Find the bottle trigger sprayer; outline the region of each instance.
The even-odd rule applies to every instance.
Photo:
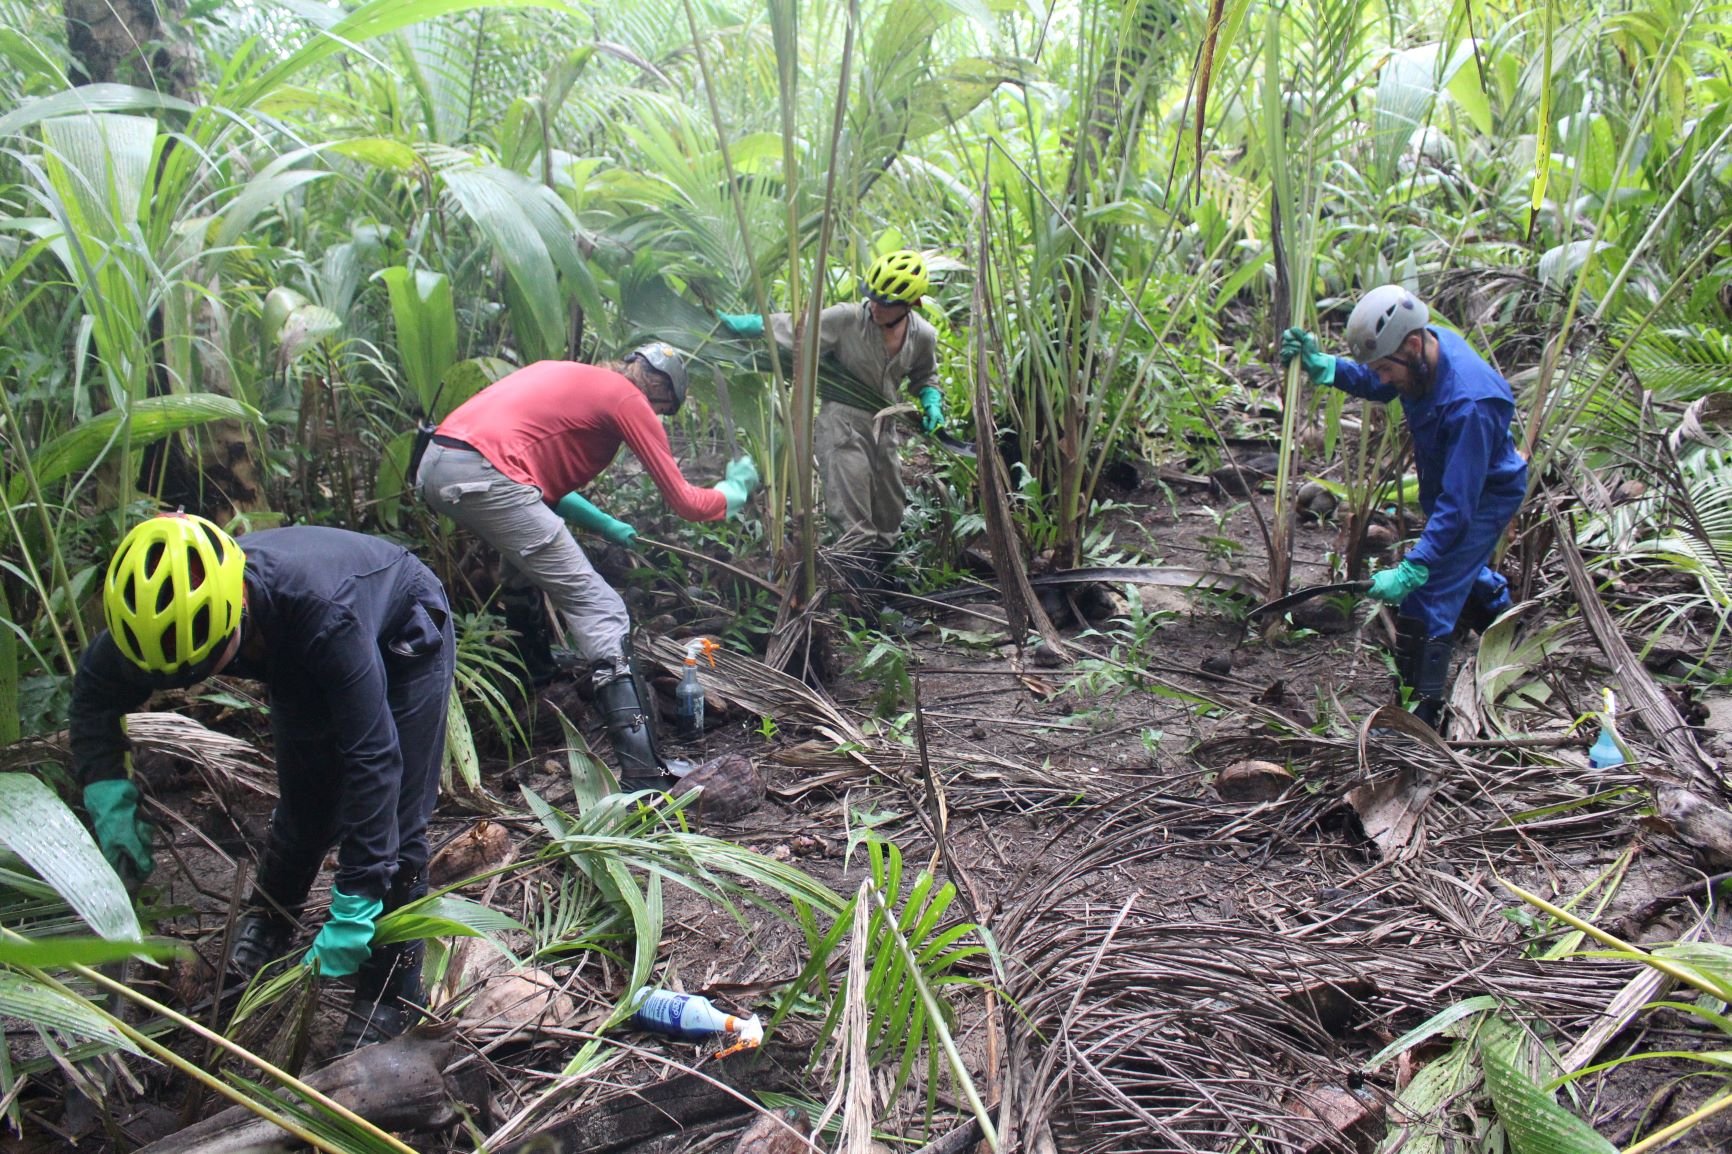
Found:
[[[1588,754],[1589,765],[1594,768],[1607,768],[1623,764],[1625,758],[1617,738],[1615,718],[1616,702],[1614,692],[1606,687],[1603,691],[1603,710],[1600,716],[1601,723],[1598,735]]]
[[[682,677],[676,689],[677,719],[678,730],[682,735],[699,736],[704,730],[705,701],[704,692],[698,678],[698,658],[702,656],[707,659],[711,668],[715,668],[715,654],[721,647],[711,638],[697,638],[686,644]]]
[[[743,1018],[724,1013],[702,996],[644,987],[634,997],[635,1011],[631,1020],[637,1028],[689,1041],[701,1040],[722,1033],[736,1035],[735,1049],[755,1047],[762,1043],[764,1029],[756,1014]]]

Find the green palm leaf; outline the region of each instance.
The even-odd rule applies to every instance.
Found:
[[[138,1048],[112,1025],[107,1015],[91,1003],[78,1000],[34,981],[25,975],[0,970],[0,1016],[23,1021],[40,1030],[48,1030],[70,1037],[97,1042],[111,1048],[138,1054]]]
[[[458,342],[457,325],[450,278],[433,270],[394,266],[376,274],[387,286],[396,329],[398,354],[423,415],[431,417],[440,382],[457,357]]]
[[[567,207],[546,188],[517,173],[495,166],[452,163],[440,169],[445,189],[462,212],[488,239],[506,270],[511,319],[528,360],[564,357],[567,351],[566,320],[559,273],[585,308],[600,312],[600,300],[577,247],[578,224]]]
[[[1486,1042],[1480,1049],[1487,1084],[1509,1140],[1512,1154],[1617,1154],[1617,1148],[1585,1122],[1561,1106],[1519,1066],[1513,1044]]]
[[[257,421],[263,418],[254,408],[231,398],[213,394],[186,394],[146,398],[134,404],[129,412],[113,409],[69,430],[40,448],[32,460],[38,483],[45,485],[94,466],[129,432],[134,445],[153,442],[180,431],[218,420]],[[22,501],[27,491],[27,478],[19,473],[8,481],[8,497],[14,504]]]
[[[315,34],[309,43],[262,72],[240,80],[232,91],[224,94],[233,106],[249,107],[288,83],[294,76],[339,53],[380,36],[452,13],[482,9],[563,9],[567,5],[555,0],[386,0],[372,0]]]
[[[26,773],[0,773],[0,842],[32,868],[103,939],[138,942],[143,936],[129,895],[88,832],[56,794],[39,779]]]
[[[196,109],[193,104],[165,93],[120,84],[102,83],[81,86],[26,101],[0,119],[0,136],[12,135],[46,120],[83,113],[166,110],[190,114]]]

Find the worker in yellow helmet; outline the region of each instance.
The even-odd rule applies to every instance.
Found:
[[[82,654],[74,682],[69,724],[73,764],[100,847],[123,878],[141,880],[153,871],[152,832],[129,769],[124,717],[160,689],[187,687],[218,673],[265,682],[269,692],[279,796],[251,895],[237,923],[231,967],[244,978],[289,950],[303,905],[328,849],[338,847],[329,911],[304,958],[324,977],[354,977],[356,994],[344,1039],[349,1046],[400,1033],[421,996],[421,942],[371,946],[377,918],[427,893],[427,826],[436,801],[456,645],[445,593],[435,575],[407,550],[384,540],[330,527],[291,527],[249,534],[238,541],[204,518],[176,513],[150,518],[127,532],[108,567],[102,596],[107,627]]]
[[[821,473],[825,511],[835,530],[837,551],[858,557],[858,570],[868,586],[886,583],[900,533],[906,503],[895,422],[875,418],[878,411],[898,403],[904,383],[917,400],[924,432],[934,433],[946,424],[943,396],[937,380],[937,335],[933,326],[915,311],[931,285],[925,258],[917,251],[901,250],[877,258],[866,271],[864,302],[832,305],[819,316],[820,368],[817,390],[823,402],[814,425],[814,450]],[[793,346],[793,318],[787,312],[764,316],[717,313],[721,326],[736,337],[756,337],[767,331],[783,349]]]

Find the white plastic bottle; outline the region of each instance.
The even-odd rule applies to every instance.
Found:
[[[645,987],[635,995],[632,1022],[637,1028],[686,1040],[701,1040],[720,1033],[736,1034],[740,1045],[755,1046],[761,1043],[763,1036],[762,1024],[756,1015],[743,1018],[723,1013],[707,999],[698,995],[682,994]]]

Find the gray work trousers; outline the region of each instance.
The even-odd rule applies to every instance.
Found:
[[[876,422],[871,412],[833,401],[826,401],[817,414],[814,429],[814,448],[821,470],[825,509],[837,535],[836,548],[848,552],[887,551],[896,548],[907,498],[901,477],[895,417]]]
[[[429,444],[416,478],[418,491],[427,506],[477,535],[499,553],[508,570],[508,585],[533,585],[543,591],[565,623],[578,653],[587,663],[610,662],[622,669],[630,621],[624,601],[597,573],[562,518],[545,503],[539,488],[514,481],[500,472],[482,454],[435,443]]]

